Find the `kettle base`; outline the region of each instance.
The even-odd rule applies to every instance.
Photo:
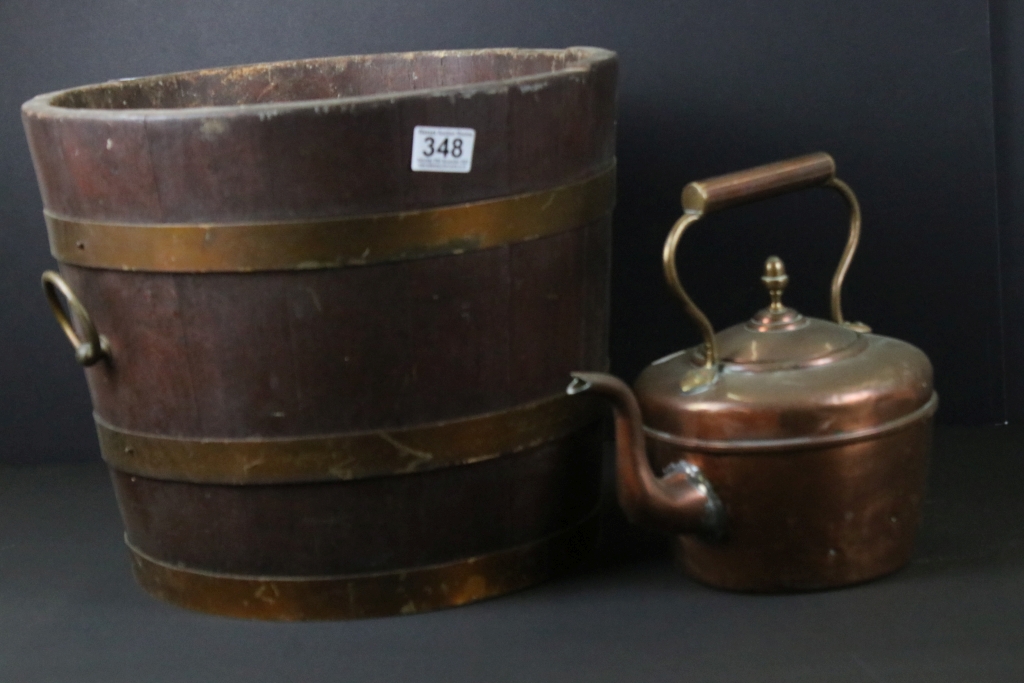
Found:
[[[848,566],[839,571],[829,571],[820,567],[806,566],[802,568],[793,568],[773,574],[754,572],[730,571],[721,565],[707,566],[693,559],[701,555],[692,548],[694,538],[677,538],[673,542],[674,562],[689,578],[713,588],[744,593],[786,593],[809,592],[833,589],[865,583],[895,573],[908,564],[912,556],[911,548],[906,553],[889,557],[888,562],[875,564],[870,567],[853,568]]]
[[[727,522],[724,535],[718,541],[685,534],[672,540],[677,564],[687,575],[709,586],[743,592],[789,592],[821,590],[864,582],[893,572],[910,562],[925,490],[931,435],[931,419],[925,419],[877,438],[825,448],[759,453],[685,453],[686,459],[699,467],[713,481],[726,509]],[[681,454],[657,453],[665,459]]]

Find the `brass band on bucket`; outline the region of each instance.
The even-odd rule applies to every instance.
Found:
[[[574,396],[561,394],[501,411],[425,425],[389,430],[295,438],[230,439],[189,439],[131,432],[110,425],[94,415],[103,459],[118,471],[158,479],[198,483],[252,484],[348,480],[374,476],[409,473],[481,461],[545,443],[567,435],[600,416],[600,402],[585,394]]]
[[[148,593],[174,604],[200,611],[235,617],[275,620],[347,619],[414,613],[465,604],[527,587],[572,568],[587,557],[595,545],[599,528],[596,510],[581,522],[542,539],[496,552],[443,564],[370,574],[314,577],[261,577],[208,572],[166,563],[147,555],[129,543],[136,580]]]
[[[457,205],[394,213],[313,220],[234,224],[129,224],[86,221],[45,212],[52,255],[61,262],[79,266],[130,271],[169,272],[241,272],[337,268],[468,252],[552,235],[594,222],[612,210],[615,194],[615,170],[613,166],[589,178],[549,190]]]

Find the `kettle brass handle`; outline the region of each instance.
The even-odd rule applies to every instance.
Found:
[[[75,349],[76,360],[83,366],[93,365],[105,357],[109,358],[111,352],[108,340],[98,333],[87,311],[65,280],[55,271],[45,271],[42,276],[42,286],[54,316]],[[86,340],[80,339],[71,318],[65,311],[59,299],[58,292],[63,295],[67,302],[70,314],[78,324]]]
[[[704,368],[711,371],[718,365],[718,355],[713,328],[705,315],[693,302],[682,287],[675,263],[675,253],[680,239],[687,228],[707,214],[719,210],[814,186],[824,186],[837,190],[846,201],[850,210],[850,225],[849,236],[831,285],[831,313],[835,322],[862,332],[871,331],[861,323],[848,323],[844,321],[841,308],[841,287],[859,241],[861,221],[861,211],[855,195],[847,184],[835,177],[836,168],[833,158],[826,153],[820,152],[690,183],[682,191],[682,205],[684,212],[671,229],[664,245],[663,256],[664,273],[669,286],[682,301],[687,311],[701,330],[706,350]],[[705,371],[691,388],[707,383],[713,375]]]

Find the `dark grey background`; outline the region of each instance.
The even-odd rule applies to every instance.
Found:
[[[630,380],[647,362],[697,340],[695,330],[662,284],[659,262],[661,242],[679,212],[678,191],[689,180],[820,149],[836,156],[841,176],[858,191],[864,210],[864,239],[846,288],[846,315],[921,346],[935,363],[943,422],[1001,423],[1008,409],[1020,411],[1019,362],[1005,356],[999,263],[1012,265],[1022,243],[1004,218],[1002,255],[996,193],[992,61],[988,3],[983,0],[860,0],[856,3],[711,1],[626,3],[609,0],[490,2],[455,0],[415,3],[387,0],[270,2],[122,0],[0,0],[0,431],[0,462],[37,462],[95,458],[96,450],[84,380],[38,289],[39,272],[51,266],[39,200],[17,110],[22,101],[42,92],[108,79],[218,65],[337,54],[459,47],[600,45],[620,52],[621,64],[619,148],[620,192],[616,217],[612,346],[613,370]],[[758,278],[764,257],[776,252],[786,260],[792,278],[787,301],[809,314],[826,316],[828,280],[845,236],[845,218],[838,198],[820,189],[715,216],[692,232],[680,250],[680,262],[695,297],[719,327],[743,320],[765,302]],[[1017,48],[1008,21],[995,27],[1000,111],[1010,116],[1013,71],[1004,60]],[[1021,284],[1008,275],[1008,349],[1021,349]],[[1001,168],[1017,169],[1009,152],[1000,158]],[[993,9],[1013,19],[1009,0]],[[1015,142],[1012,126],[999,134]],[[1013,371],[1005,384],[1003,363]]]
[[[1007,419],[1016,423],[1024,421],[1024,4],[1014,0],[991,0],[993,66],[996,124],[996,149],[1003,287],[1005,337],[1006,401]]]
[[[1016,0],[993,0],[991,35],[986,1],[975,0],[744,1],[643,2],[522,0],[514,3],[295,0],[291,3],[203,1],[0,0],[0,462],[98,460],[84,381],[38,290],[38,274],[52,265],[17,106],[36,93],[112,78],[224,64],[346,53],[501,45],[538,46],[597,44],[621,54],[620,200],[616,223],[612,352],[615,370],[630,379],[645,363],[697,338],[660,280],[660,242],[678,211],[678,191],[687,180],[817,149],[832,151],[865,206],[865,239],[848,281],[846,313],[923,347],[935,361],[946,422],[993,422],[1024,417],[1024,125],[1024,6]],[[0,470],[0,681],[232,680],[721,681],[1022,681],[1023,578],[1020,429],[944,429],[938,431],[931,487],[916,559],[896,576],[846,590],[790,596],[746,596],[716,592],[684,579],[671,569],[662,542],[625,527],[612,509],[598,562],[575,577],[498,600],[436,614],[355,622],[283,625],[221,619],[170,608],[146,596],[131,580],[114,500],[99,464]],[[689,235],[679,255],[698,300],[720,327],[745,317],[763,302],[757,279],[762,259],[773,251],[786,258],[793,280],[787,297],[807,313],[825,315],[828,277],[842,244],[844,219],[836,198],[814,191],[717,216]]]

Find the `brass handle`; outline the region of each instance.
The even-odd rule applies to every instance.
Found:
[[[706,348],[704,370],[686,382],[691,390],[710,382],[718,362],[718,357],[713,328],[705,315],[693,302],[682,287],[675,263],[675,253],[680,239],[687,228],[708,213],[794,191],[819,185],[834,189],[842,195],[850,209],[850,225],[849,236],[831,285],[831,313],[835,322],[862,332],[870,332],[869,328],[861,323],[847,323],[843,318],[841,307],[841,287],[859,241],[861,221],[861,213],[858,201],[849,186],[835,176],[835,163],[830,155],[820,152],[688,184],[681,195],[684,212],[671,229],[664,245],[663,256],[664,273],[669,286],[682,301],[688,313],[700,328]]]
[[[723,209],[826,183],[835,177],[835,163],[831,156],[825,153],[812,154],[690,183],[683,189],[682,204],[685,212],[706,214]]]
[[[42,276],[42,286],[54,316],[75,349],[76,360],[83,366],[90,366],[104,358],[109,358],[111,353],[109,342],[106,338],[98,333],[87,311],[65,280],[55,271],[45,271]],[[66,313],[59,299],[58,292],[64,296],[70,309],[71,317]],[[71,318],[77,322],[85,337],[84,341],[80,339]]]

